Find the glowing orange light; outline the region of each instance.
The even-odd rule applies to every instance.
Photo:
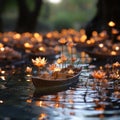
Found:
[[[107,24],[111,27],[114,27],[115,25],[116,24],[112,21],[111,21]]]
[[[44,52],[46,51],[45,47],[39,47],[39,51]]]
[[[111,51],[111,55],[117,55],[116,51]]]
[[[33,45],[27,42],[25,44],[24,42],[24,47],[27,48],[33,48]]]

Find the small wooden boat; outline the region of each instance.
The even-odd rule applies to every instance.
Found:
[[[70,87],[77,83],[79,81],[79,77],[80,73],[79,71],[77,74],[72,77],[69,77],[65,79],[61,79],[51,80],[44,79],[37,76],[32,76],[32,81],[35,87],[44,90],[42,91],[46,90],[49,90],[54,89],[52,90],[57,89],[61,89],[66,87]]]
[[[33,73],[32,77],[32,81],[36,89],[40,89],[37,91],[42,92],[46,92],[55,91],[59,90],[60,91],[70,87],[76,84],[79,80],[79,76],[81,71],[81,67],[78,63],[76,57],[73,57],[72,53],[71,52],[71,56],[68,60],[67,55],[66,57],[64,53],[63,55],[63,46],[66,42],[66,40],[64,39],[62,39],[58,42],[60,42],[62,46],[61,50],[61,54],[60,58],[59,58],[52,64],[50,64],[46,65],[47,61],[45,58],[37,57],[39,58],[33,59],[32,58],[32,62],[37,68],[38,69],[34,72]],[[72,52],[72,46],[73,48],[74,44],[72,41],[71,43],[67,44],[71,49]],[[76,61],[76,65],[75,63]]]

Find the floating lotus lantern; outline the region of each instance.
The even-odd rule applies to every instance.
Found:
[[[45,58],[37,57],[39,58],[34,59],[36,60],[32,59],[32,62],[35,66],[43,68],[41,67],[44,67],[46,65],[47,61]]]
[[[94,71],[92,72],[92,76],[97,79],[102,79],[106,77],[106,73],[104,71],[98,70],[99,71]]]
[[[42,46],[38,48],[40,52],[46,52],[46,51],[45,47]]]
[[[38,75],[42,74],[41,73],[41,69],[43,69],[47,63],[47,60],[44,58],[39,57],[35,59],[32,59],[32,63],[37,67],[38,71]]]
[[[118,62],[116,62],[112,64],[106,64],[106,65],[102,67],[102,70],[100,69],[93,71],[91,75],[96,79],[102,79],[106,78],[112,80],[110,79],[115,80],[119,80],[120,78],[120,63]]]
[[[70,64],[69,64],[68,60],[69,61],[68,57],[62,52],[64,52],[62,48],[61,52],[62,50],[60,58],[57,59],[54,64],[49,64],[47,68],[46,63],[46,61],[44,57],[43,59],[39,57],[34,60],[33,58],[32,60],[33,64],[39,68],[40,68],[40,70],[37,71],[43,71],[39,73],[41,73],[41,74],[36,76],[32,76],[32,80],[34,85],[38,88],[49,87],[49,89],[56,87],[60,87],[60,88],[62,87],[71,85],[78,81],[78,79],[81,69],[78,64],[77,68],[76,66],[75,68],[74,63]],[[59,42],[62,46],[66,44],[66,39],[60,39]],[[74,43],[69,41],[68,46],[72,48],[74,47]],[[66,66],[66,62],[68,62],[68,63]],[[62,66],[62,67],[59,65],[60,63]],[[44,68],[46,69],[42,70]],[[47,75],[46,73],[47,71]]]

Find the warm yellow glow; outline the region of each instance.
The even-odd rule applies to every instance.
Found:
[[[73,48],[76,44],[72,42],[68,42],[67,45],[72,48],[72,46]]]
[[[55,52],[59,52],[60,51],[60,47],[59,46],[55,46],[54,50]]]
[[[3,46],[1,49],[0,47],[0,51],[3,51],[1,52],[5,51],[5,49]]]
[[[2,80],[6,80],[5,76],[0,76],[0,77]]]
[[[102,44],[99,44],[100,49],[101,48],[105,45],[101,43]]]
[[[1,70],[1,74],[5,74],[5,71],[3,70]]]
[[[5,37],[4,36],[3,41],[7,43],[9,40],[9,39]]]
[[[42,112],[39,116],[38,120],[45,120],[47,116],[47,114],[43,113]]]
[[[113,62],[113,67],[120,67],[120,63],[118,61],[114,63]]]
[[[2,48],[4,46],[1,42],[0,44],[0,48]]]
[[[117,51],[120,49],[117,45],[115,48],[116,52]]]
[[[62,70],[58,67],[57,66],[54,70],[54,72],[58,72]]]
[[[68,74],[74,74],[74,72],[71,68],[68,72]]]
[[[29,99],[25,101],[28,103],[31,103],[32,101],[33,100]]]
[[[25,44],[24,42],[24,47],[27,48],[33,48],[33,45],[27,42]]]
[[[92,34],[92,36],[96,37],[97,35],[98,37],[98,32],[97,31],[93,31]]]
[[[114,28],[113,30],[112,28],[112,34],[118,34],[120,32],[118,30]]]
[[[43,101],[36,101],[35,104],[37,106],[42,107],[43,105]]]
[[[44,52],[46,51],[45,47],[39,47],[39,51]]]
[[[36,66],[39,67],[43,67],[47,64],[47,60],[45,58],[37,57],[39,58],[34,59],[36,60],[32,59],[32,63]]]
[[[58,42],[61,44],[64,44],[68,41],[64,38],[61,38]]]
[[[94,78],[99,79],[105,78],[105,74],[106,76],[105,72],[99,70],[97,71],[93,71],[92,75]]]
[[[3,103],[3,100],[0,100],[0,103]]]
[[[115,51],[111,51],[111,55],[116,55],[117,53]]]
[[[26,68],[26,72],[29,73],[33,72],[32,71],[32,68],[27,66]]]
[[[88,45],[92,44],[91,40],[87,40],[86,42]]]
[[[47,0],[51,3],[57,4],[61,2],[61,0]]]
[[[60,64],[64,62],[60,59],[57,59],[57,63]]]
[[[19,40],[21,37],[22,36],[18,33],[14,35],[13,38],[17,40]]]
[[[116,24],[112,21],[111,21],[107,24],[111,27],[114,27],[115,25]]]
[[[61,59],[64,63],[65,62],[67,61],[67,57],[65,55],[61,55]]]
[[[61,68],[57,67],[56,64],[53,64],[49,65],[48,69],[51,71],[56,72],[62,71],[61,70]]]

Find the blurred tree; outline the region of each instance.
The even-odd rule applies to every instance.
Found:
[[[5,7],[6,1],[7,0],[0,0],[0,32],[3,32],[3,25],[2,14]]]
[[[88,36],[90,36],[93,30],[97,30],[99,32],[105,29],[108,30],[109,30],[108,23],[110,21],[112,21],[116,23],[117,30],[118,29],[120,29],[120,14],[119,16],[120,11],[119,7],[120,3],[120,0],[98,0],[97,6],[97,10],[96,14],[92,20],[85,26],[85,28],[87,32]]]
[[[26,0],[17,0],[18,8],[19,13],[17,14],[19,14],[18,17],[17,25],[16,26],[15,31],[20,32],[34,32],[37,22],[37,19],[39,15],[39,13],[41,9],[43,2],[43,0],[34,0],[34,7],[32,11],[28,8],[28,5]]]

